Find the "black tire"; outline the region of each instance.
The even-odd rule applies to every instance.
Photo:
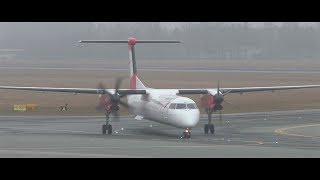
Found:
[[[108,130],[108,134],[112,134],[112,126],[110,125],[108,125],[107,130]]]
[[[204,126],[204,133],[207,134],[208,134],[209,130],[209,127],[208,126],[210,125],[206,124]]]
[[[186,134],[186,138],[189,139],[191,138],[191,133],[190,132]]]
[[[209,127],[211,135],[212,134],[214,134],[214,124],[210,124]]]
[[[182,136],[180,137],[183,139],[189,139],[191,137],[191,133],[190,132],[186,133],[188,132],[183,132]]]
[[[102,134],[106,134],[107,127],[104,123],[102,126]]]

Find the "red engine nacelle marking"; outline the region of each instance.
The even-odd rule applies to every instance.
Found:
[[[98,101],[99,107],[104,108],[104,107],[109,100],[110,99],[109,95],[101,95],[99,98],[99,103]]]
[[[217,104],[215,103],[213,95],[202,95],[201,98],[201,107],[205,109],[210,109],[215,111],[218,110],[222,110],[223,108],[224,107],[220,104]]]
[[[214,100],[213,96],[211,95],[202,95],[201,100],[201,107],[207,109],[211,109],[213,108],[215,103]]]

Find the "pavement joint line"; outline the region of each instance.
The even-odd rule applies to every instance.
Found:
[[[234,113],[222,114],[225,116],[230,116],[249,115],[263,115],[268,116],[269,114],[276,115],[290,114],[304,112],[319,112],[320,114],[320,109],[303,109],[301,110],[292,110],[282,111],[278,111],[262,112],[264,111],[258,112],[250,112],[238,113]],[[8,117],[8,118],[12,117],[27,118],[25,119],[32,118],[44,118],[42,117],[49,118],[105,118],[105,116],[95,116],[97,115],[92,116],[88,115],[84,116],[80,116],[68,115],[64,116],[58,115],[51,115],[47,116],[41,115],[22,116],[14,115],[0,115],[0,118],[4,117]],[[136,117],[133,115],[122,115],[124,116],[120,116],[120,118],[131,118]],[[207,117],[207,115],[205,114],[201,114],[201,117]]]

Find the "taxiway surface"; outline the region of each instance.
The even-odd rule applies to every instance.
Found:
[[[222,121],[215,120],[215,134],[204,134],[203,127],[206,122],[205,115],[201,120],[197,127],[191,130],[192,135],[191,139],[179,139],[183,130],[168,126],[145,120],[138,121],[130,117],[125,117],[121,118],[120,122],[112,122],[113,128],[113,135],[101,135],[101,125],[104,121],[104,117],[92,117],[42,116],[0,116],[0,157],[89,157],[179,157],[190,157],[194,158],[201,157],[301,157],[320,157],[320,110],[302,110],[300,111],[273,112],[236,114],[230,114],[224,115]]]

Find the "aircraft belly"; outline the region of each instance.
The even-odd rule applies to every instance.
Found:
[[[165,117],[162,110],[166,111],[168,109],[160,109],[156,111],[149,110],[151,111],[148,112],[150,112],[149,116],[145,117],[145,119],[146,119],[157,122],[159,123],[168,125],[173,126],[179,128],[181,128],[181,126],[174,113],[168,113],[166,119]]]

